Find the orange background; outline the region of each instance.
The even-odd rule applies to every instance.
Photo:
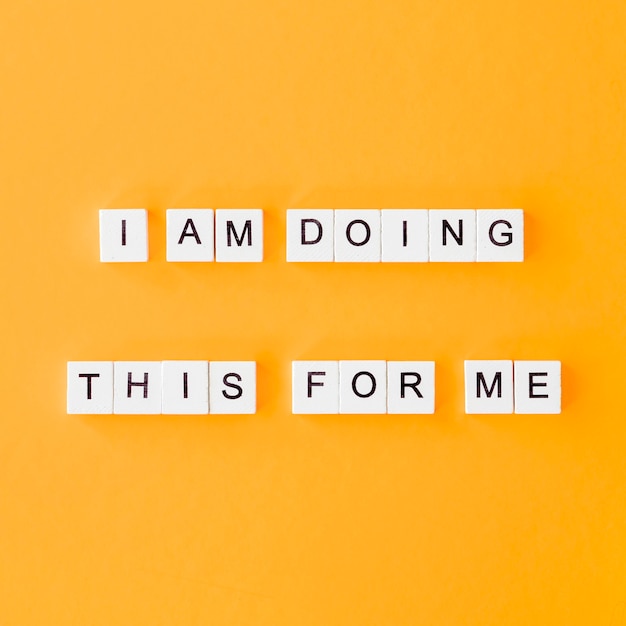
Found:
[[[2,412],[0,432],[0,617],[2,625],[269,625],[426,624],[431,625],[626,624],[626,483],[624,245],[626,234],[624,157],[626,6],[623,1],[522,0],[322,1],[175,2],[47,0],[4,3],[0,9],[0,169],[2,318]],[[288,207],[524,208],[528,253],[524,264],[321,265],[285,263],[285,212]],[[69,416],[64,413],[66,360],[256,359],[259,364],[259,410],[255,416]],[[437,363],[437,410],[434,416],[294,416],[289,413],[292,359],[434,359]],[[565,378],[562,416],[466,416],[463,411],[463,362],[465,358],[561,359]],[[169,207],[261,207],[265,209],[266,259],[261,265],[165,263],[165,210]],[[151,259],[148,264],[99,264],[98,208],[148,207]]]

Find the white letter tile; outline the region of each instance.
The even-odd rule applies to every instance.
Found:
[[[147,262],[148,255],[147,211],[143,209],[103,209],[99,211],[100,233],[100,262]]]
[[[515,361],[514,366],[515,394],[515,414],[561,414],[561,361]]]
[[[432,414],[435,410],[435,361],[388,361],[387,366],[387,412],[391,414]]]
[[[476,262],[476,210],[461,210],[455,209],[453,210],[429,210],[429,239],[430,261],[441,262]]]
[[[477,262],[522,262],[524,258],[524,212],[520,209],[506,209],[502,210],[477,210]]]
[[[381,234],[380,211],[371,209],[335,210],[335,226],[334,230],[335,240],[335,262],[379,262],[381,258]]]
[[[261,262],[263,258],[263,209],[216,209],[215,225],[216,262]]]
[[[340,383],[340,414],[384,414],[387,410],[387,400],[386,361],[348,361],[339,361]]]
[[[162,361],[162,414],[188,415],[195,414],[209,414],[209,365],[207,361]]]
[[[167,229],[167,261],[180,262],[210,262],[214,260],[214,213],[212,209],[168,209],[166,213]]]
[[[114,363],[114,414],[161,414],[161,362],[150,361],[146,362],[124,361]]]
[[[412,209],[382,209],[382,262],[427,262],[429,257],[428,211]]]
[[[111,414],[113,410],[113,361],[88,361],[86,362],[67,362],[67,414]]]
[[[256,414],[256,361],[237,361],[223,362],[216,361],[209,364],[210,396],[209,406],[211,414]]]
[[[513,362],[509,360],[465,360],[465,413],[470,414],[513,414]]]
[[[339,414],[339,361],[293,361],[292,366],[292,414]]]
[[[287,262],[332,262],[334,258],[334,211],[330,209],[288,209],[287,214]]]

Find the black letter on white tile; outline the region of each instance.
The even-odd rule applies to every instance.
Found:
[[[238,237],[233,224],[232,220],[227,220],[226,224],[227,230],[227,246],[230,247],[232,246],[231,235],[234,236],[236,242],[238,247],[242,247],[244,238],[247,233],[247,245],[252,247],[252,224],[251,220],[246,220],[243,230],[240,237]]]
[[[366,221],[359,219],[351,221],[346,228],[346,236],[348,240],[352,245],[357,246],[362,246],[366,244],[370,239],[371,235],[371,230],[369,225]],[[355,224],[359,224],[365,227],[365,237],[361,242],[357,242],[352,239],[351,232],[352,228]]]
[[[79,378],[87,378],[87,399],[92,399],[92,378],[96,378],[100,377],[100,373],[83,373],[79,374]]]
[[[494,377],[491,387],[487,389],[487,384],[483,372],[477,372],[476,385],[476,397],[479,398],[481,397],[481,384],[486,393],[487,398],[491,398],[497,385],[497,397],[500,398],[502,397],[502,372],[497,372]]]
[[[548,383],[542,382],[535,382],[534,379],[537,376],[548,376],[547,372],[533,372],[529,374],[529,398],[547,398],[550,396],[547,394],[536,394],[534,390],[535,387],[546,387]]]
[[[314,382],[311,377],[315,375],[321,376],[325,376],[327,372],[321,371],[316,372],[309,372],[307,377],[308,381],[307,392],[307,397],[310,398],[312,397],[312,388],[315,386],[320,387],[324,386],[324,382]]]
[[[321,223],[319,220],[311,218],[301,219],[301,245],[310,245],[318,243],[322,238],[323,232],[323,228]],[[318,234],[314,239],[310,240],[306,239],[306,224],[308,223],[314,224],[317,228]]]
[[[240,375],[236,373],[226,373],[223,378],[223,384],[227,387],[238,390],[233,394],[228,394],[226,390],[222,390],[223,396],[228,399],[236,399],[240,398],[243,394],[243,390],[241,386],[234,383],[229,382],[228,378],[232,377],[241,382],[242,379]]]
[[[185,237],[194,237],[197,244],[202,244],[198,234],[193,221],[191,218],[186,220],[183,230],[177,244],[182,244]],[[191,232],[187,232],[187,228],[191,228]]]
[[[442,220],[443,236],[442,242],[444,246],[447,245],[447,232],[449,231],[452,236],[455,240],[458,245],[463,245],[463,220],[461,219],[458,220],[458,236],[455,232],[451,226],[448,220]]]
[[[417,387],[421,382],[421,375],[416,372],[401,372],[400,376],[401,382],[401,398],[405,398],[405,390],[407,387],[413,389],[419,398],[423,398],[422,394]],[[406,378],[410,376],[415,377],[415,382],[407,382]]]
[[[371,372],[361,371],[354,375],[352,382],[352,389],[355,395],[361,398],[367,398],[371,396],[375,393],[376,389],[376,380],[374,376]],[[371,382],[371,390],[367,393],[361,394],[357,389],[356,383],[358,378],[363,375],[369,377]]]
[[[131,398],[132,391],[132,387],[136,386],[143,387],[143,397],[144,399],[148,398],[148,372],[144,372],[143,382],[132,382],[132,373],[129,371],[127,381],[127,397]]]
[[[491,224],[489,231],[489,238],[492,243],[497,246],[502,247],[507,246],[512,244],[513,240],[513,233],[510,231],[501,233],[504,238],[504,241],[496,241],[493,234],[494,229],[498,224],[503,224],[510,229],[512,228],[511,223],[505,220],[496,220]]]

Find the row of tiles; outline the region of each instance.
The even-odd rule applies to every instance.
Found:
[[[522,209],[479,210],[463,209],[437,210],[415,209],[292,209],[287,211],[287,262],[294,262],[520,262],[524,260],[524,213]],[[166,259],[175,262],[261,262],[263,258],[263,211],[258,209],[170,209],[166,211]],[[100,213],[100,261],[105,262],[144,262],[148,260],[147,210],[143,209],[102,209]]]
[[[67,414],[251,414],[256,412],[256,362],[252,361],[75,361],[67,363]],[[297,414],[431,414],[435,412],[435,361],[342,360],[338,361],[292,361],[292,413]],[[561,412],[561,362],[556,361],[469,360],[465,362],[465,409],[468,414],[555,414]]]

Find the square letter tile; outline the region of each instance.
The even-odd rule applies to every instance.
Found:
[[[381,258],[381,236],[380,211],[371,209],[342,209],[335,211],[335,226],[334,230],[335,240],[335,262],[379,262]]]
[[[332,262],[334,257],[334,211],[330,209],[289,209],[287,213],[287,262]]]
[[[429,210],[429,239],[430,261],[453,262],[471,262],[476,261],[476,210],[449,210]]]
[[[520,262],[524,260],[524,212],[520,209],[507,209],[503,210],[477,210],[477,262]]]
[[[515,393],[515,414],[561,414],[561,361],[515,361],[514,367]]]
[[[94,362],[67,362],[67,414],[111,414],[113,410],[113,362],[107,361],[98,361]]]
[[[387,412],[391,414],[432,414],[435,410],[435,361],[388,361],[387,366]]]
[[[259,209],[217,209],[216,214],[215,226],[216,262],[261,262],[263,258],[263,211]]]
[[[210,396],[210,414],[256,414],[256,361],[228,362],[222,362],[215,361],[209,363]]]
[[[513,363],[509,360],[465,360],[465,410],[467,414],[508,414],[513,413]]]
[[[147,211],[143,209],[103,209],[99,211],[100,231],[100,262],[147,262],[148,255]]]
[[[386,361],[349,361],[339,361],[340,383],[340,414],[385,414],[387,409],[387,400]]]
[[[209,414],[209,366],[208,361],[162,361],[162,414],[169,414],[188,415],[195,414]]]
[[[382,209],[382,262],[427,262],[429,258],[428,210],[412,209]]]
[[[292,414],[339,414],[339,366],[338,361],[293,361],[292,366]]]
[[[161,362],[152,361],[146,362],[114,362],[114,414],[161,414]]]
[[[182,262],[209,262],[214,260],[214,213],[212,209],[168,209],[166,213],[167,227],[167,261]]]

